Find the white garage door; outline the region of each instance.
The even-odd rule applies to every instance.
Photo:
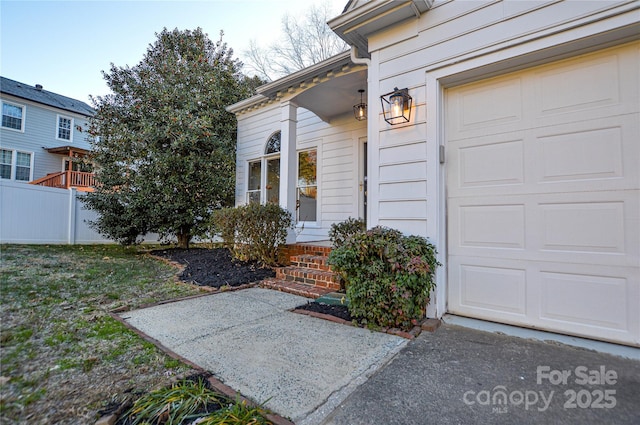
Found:
[[[448,311],[455,314],[640,346],[640,110],[639,84],[640,42],[626,45],[450,89],[446,91],[448,250]]]

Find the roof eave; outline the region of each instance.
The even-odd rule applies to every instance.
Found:
[[[362,57],[370,57],[368,50],[368,35],[411,17],[418,17],[432,7],[434,0],[407,0],[402,2],[395,0],[373,0],[331,19],[327,23],[332,30],[349,45],[357,47]]]
[[[307,82],[309,82],[320,76],[324,76],[344,67],[353,65],[350,55],[350,51],[346,51],[323,61],[266,84],[257,88],[257,94],[249,98],[228,106],[224,109],[231,113],[237,114],[262,105],[268,103],[279,96],[279,94],[285,93]]]
[[[276,95],[277,93],[286,91],[290,88],[295,87],[319,75],[325,74],[337,68],[351,64],[350,51],[346,51],[339,54],[279,79],[261,86],[256,91],[263,96],[270,97]]]

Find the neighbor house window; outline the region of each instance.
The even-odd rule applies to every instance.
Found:
[[[16,152],[16,167],[15,180],[22,181],[31,181],[31,159],[32,155],[30,153],[20,152]]]
[[[32,168],[33,154],[28,152],[23,152],[4,149],[0,149],[0,178],[5,179],[12,179],[18,181],[28,181],[32,180]]]
[[[71,141],[72,137],[72,131],[73,119],[68,117],[58,116],[57,139]]]
[[[298,169],[297,192],[297,220],[304,222],[313,222],[317,220],[317,150],[312,150],[308,151],[302,151],[298,153]]]
[[[0,178],[5,179],[11,179],[12,161],[13,155],[13,151],[9,150],[2,149],[0,152]]]
[[[2,127],[15,130],[23,131],[24,115],[24,106],[3,102],[2,103]]]
[[[254,161],[248,163],[248,178],[247,199],[247,203],[260,203],[261,195],[261,161]]]

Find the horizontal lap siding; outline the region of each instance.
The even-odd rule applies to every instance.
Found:
[[[238,120],[237,148],[236,161],[236,205],[240,205],[246,203],[246,165],[248,160],[258,159],[262,157],[267,139],[272,133],[280,129],[280,110],[279,105],[270,105],[259,112],[246,116],[240,116]]]
[[[438,167],[437,146],[426,138],[427,121],[436,117],[427,117],[425,76],[428,69],[459,60],[466,55],[482,53],[484,49],[488,49],[503,45],[507,47],[516,39],[526,40],[555,31],[582,18],[616,7],[625,2],[582,2],[578,9],[570,2],[497,2],[493,1],[479,2],[436,1],[433,7],[416,20],[409,20],[372,35],[368,40],[372,59],[369,73],[371,78],[370,89],[375,98],[392,91],[395,87],[408,88],[413,100],[410,124],[391,126],[384,121],[379,103],[369,109],[378,113],[375,133],[369,140],[374,157],[369,171],[370,183],[371,225],[379,224],[426,235],[428,215],[426,204],[438,204],[437,193],[428,193],[427,174],[434,175],[432,167]]]
[[[316,118],[304,127],[299,122],[299,143],[304,143],[306,138],[313,137],[320,146],[319,150],[320,154],[318,173],[320,189],[320,224],[321,232],[317,233],[324,236],[324,240],[331,225],[349,218],[358,216],[358,185],[359,167],[358,148],[359,138],[366,136],[366,122],[355,121],[351,114],[335,119],[330,123],[325,123]]]
[[[33,180],[38,179],[49,173],[62,171],[62,155],[48,153],[44,148],[50,148],[68,145],[84,149],[90,149],[90,145],[86,139],[88,135],[88,127],[87,118],[76,114],[60,111],[16,98],[3,96],[3,100],[15,104],[25,106],[24,121],[24,132],[1,129],[2,148],[34,153],[34,159]],[[73,132],[72,141],[58,140],[56,136],[58,114],[73,118]],[[81,127],[82,131],[77,130],[77,126]]]
[[[328,123],[323,121],[313,113],[303,108],[299,108],[297,116],[297,150],[318,149],[318,169],[319,217],[316,227],[306,224],[298,234],[298,241],[327,239],[327,232],[332,224],[358,215],[358,147],[359,139],[366,135],[366,122],[355,121],[350,114],[335,119]],[[246,164],[248,160],[261,158],[267,137],[280,128],[280,105],[269,105],[259,112],[238,118],[238,136],[236,182],[236,205],[244,204],[246,199]]]

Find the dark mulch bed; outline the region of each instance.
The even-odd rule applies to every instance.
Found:
[[[307,304],[300,306],[296,307],[296,309],[316,312],[331,315],[347,321],[351,321],[353,320],[349,312],[347,307],[342,305],[331,305],[323,303],[315,302],[308,302]]]
[[[185,270],[178,276],[181,280],[203,286],[208,286],[218,288],[229,285],[233,287],[255,282],[275,276],[275,270],[263,267],[258,262],[245,262],[234,260],[228,250],[224,248],[206,249],[202,248],[182,249],[172,248],[174,249],[154,250],[152,254],[186,265]]]
[[[150,253],[187,266],[179,276],[182,281],[191,282],[198,285],[219,288],[227,285],[233,287],[255,282],[275,276],[275,271],[271,269],[262,267],[256,262],[245,262],[234,260],[228,250],[224,248],[207,249],[201,248],[184,249],[172,248],[171,249],[155,250]],[[348,321],[352,320],[346,306],[331,305],[314,302],[310,302],[297,308],[335,316]]]

